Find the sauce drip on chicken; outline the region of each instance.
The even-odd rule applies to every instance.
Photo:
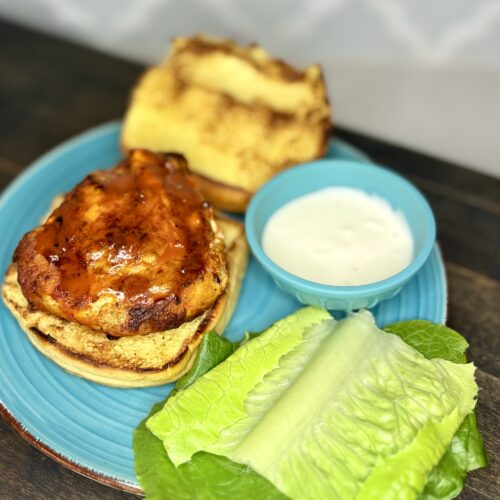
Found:
[[[159,155],[143,150],[133,150],[127,159],[109,171],[97,171],[89,175],[65,197],[64,201],[49,217],[45,224],[24,236],[16,250],[15,259],[18,265],[19,281],[24,294],[33,307],[117,336],[143,334],[174,328],[206,311],[223,292],[227,281],[224,241],[215,223],[212,209],[195,189],[184,158],[173,154]]]

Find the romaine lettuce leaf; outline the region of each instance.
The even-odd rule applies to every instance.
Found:
[[[245,404],[247,396],[263,380],[264,376],[276,370],[283,375],[288,363],[280,363],[282,357],[298,347],[305,363],[309,360],[307,356],[308,352],[312,355],[315,349],[332,330],[321,323],[333,324],[333,320],[327,311],[309,306],[277,322],[263,334],[246,343],[226,360],[204,376],[197,379],[193,385],[170,398],[165,406],[168,410],[159,412],[148,420],[147,426],[160,440],[169,440],[168,453],[171,460],[177,465],[188,461],[194,453],[202,450],[220,454],[233,446],[231,434],[221,435],[221,431],[226,427],[247,417],[257,422],[266,408],[247,414]],[[288,379],[279,378],[278,383],[285,390]],[[258,405],[260,395],[256,394],[251,400],[250,404]],[[215,443],[215,447],[200,446],[200,443]],[[300,367],[292,363],[292,371],[296,372]],[[280,393],[269,396],[278,398]],[[175,440],[170,439],[175,433]],[[223,411],[219,410],[223,403]],[[307,336],[308,342],[303,342]]]
[[[368,311],[354,315],[336,325],[331,321],[324,321],[318,326],[309,326],[322,320],[317,309],[306,308],[274,325],[261,336],[245,345],[217,367],[169,400],[162,410],[148,420],[147,427],[165,442],[170,457],[177,464],[184,463],[201,450],[222,454],[235,461],[247,464],[293,498],[343,498],[358,495],[376,498],[396,486],[399,498],[413,497],[424,489],[429,473],[439,461],[464,417],[474,408],[476,391],[472,365],[459,365],[438,359],[427,360],[398,337],[377,330]],[[224,412],[218,410],[223,402]]]
[[[147,417],[141,423],[135,431],[133,440],[136,459],[136,474],[147,499],[152,500],[174,499],[179,500],[191,500],[195,498],[210,500],[218,500],[222,498],[227,498],[233,500],[248,500],[250,491],[253,498],[261,500],[282,500],[287,499],[270,482],[247,466],[236,463],[225,457],[203,452],[196,453],[190,461],[178,467],[173,464],[165,450],[162,442],[153,435],[146,427]],[[150,416],[160,409],[162,404],[158,404],[153,407]]]
[[[256,499],[284,498],[271,483],[259,481],[260,476],[249,468],[236,464],[225,458],[203,452],[197,453],[193,460],[177,468],[170,461],[163,445],[146,427],[146,417],[136,429],[133,439],[137,477],[147,497],[156,499],[185,498],[228,498],[235,499],[252,497]],[[474,414],[469,414],[455,435],[447,451],[438,465],[433,469],[421,498],[432,499],[452,498],[458,495],[463,486],[463,479],[467,471],[487,465],[482,439],[478,430]],[[465,362],[466,340],[446,327],[424,321],[405,321],[385,328],[401,337],[428,358],[438,357],[457,362]],[[179,380],[175,386],[176,390],[182,389],[222,361],[238,347],[240,343],[232,343],[214,333],[203,337],[198,356],[189,375]],[[150,414],[154,414],[164,406],[164,402],[155,405]],[[245,335],[244,342],[256,334]],[[190,463],[194,469],[188,468]]]
[[[468,344],[465,338],[447,326],[437,324],[424,320],[409,320],[390,325],[384,328],[384,331],[398,335],[403,341],[417,350],[428,359],[434,359],[439,358],[456,363],[466,363],[467,361],[465,354]]]
[[[249,490],[255,498],[265,500],[282,500],[286,498],[271,483],[247,466],[235,463],[225,457],[203,452],[195,454],[192,460],[178,468],[173,464],[165,450],[162,442],[147,429],[146,424],[147,419],[164,407],[164,401],[154,405],[150,413],[137,427],[133,436],[136,475],[146,497],[151,500],[176,499],[180,500],[196,498],[209,499],[231,498],[233,500],[247,500]],[[213,332],[209,332],[202,339],[196,359],[190,371],[178,380],[172,394],[188,387],[199,377],[206,373],[225,359],[240,346],[251,338],[253,334],[247,334],[241,342],[231,342]]]
[[[454,436],[451,443],[438,465],[432,471],[420,499],[436,500],[455,498],[462,490],[467,472],[487,466],[488,462],[481,435],[477,426],[475,414],[471,413],[464,420]],[[386,327],[385,331],[398,335],[407,343],[416,349],[428,359],[440,358],[459,363],[466,363],[465,351],[469,348],[467,342],[460,334],[445,326],[422,320],[411,320],[397,323]]]
[[[228,339],[221,337],[215,332],[207,332],[199,346],[197,355],[192,367],[188,372],[177,381],[175,386],[169,397],[171,397],[181,390],[185,389],[197,379],[209,371],[223,361],[237,349],[242,344],[229,341]]]

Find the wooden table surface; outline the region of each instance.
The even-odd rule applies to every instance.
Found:
[[[479,424],[492,462],[488,469],[474,472],[468,477],[462,498],[500,498],[499,448],[500,380],[500,180],[382,141],[339,128],[335,133],[364,151],[377,162],[399,171],[422,190],[431,204],[437,218],[439,242],[445,259],[449,284],[449,325],[463,334],[470,343],[469,356],[478,367],[478,379],[481,389],[477,411]],[[91,127],[123,116],[130,90],[143,67],[101,53],[0,21],[0,189],[4,188],[34,160],[53,146]],[[133,495],[115,490],[74,473],[57,464],[23,440],[6,422],[0,419],[0,499],[41,498],[103,499],[137,498]]]

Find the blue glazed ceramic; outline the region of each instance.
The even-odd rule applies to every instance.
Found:
[[[132,434],[135,427],[148,413],[152,405],[168,395],[173,385],[139,389],[117,389],[96,384],[70,375],[35,349],[10,313],[0,300],[0,413],[29,441],[49,456],[84,475],[122,489],[140,492],[134,472]],[[69,190],[92,170],[112,167],[120,158],[119,141],[120,123],[111,123],[82,134],[43,156],[19,177],[3,194],[0,200],[0,271],[2,275],[11,261],[13,250],[24,233],[37,225],[56,194]],[[249,263],[236,311],[225,333],[232,340],[240,339],[246,330],[259,331],[300,307],[300,303],[290,295],[280,290],[258,262],[252,258]],[[421,271],[406,285],[398,296],[384,302],[373,310],[380,326],[400,320],[418,318],[444,323],[446,311],[446,284],[443,266],[439,251],[435,249]],[[334,158],[366,160],[364,155],[341,141],[333,140],[329,152]]]
[[[245,225],[248,241],[254,255],[263,267],[272,277],[277,286],[293,296],[302,303],[319,306],[336,311],[350,311],[363,308],[372,308],[381,301],[395,296],[410,279],[418,272],[428,259],[435,244],[435,221],[430,207],[425,199],[417,189],[402,177],[387,169],[365,163],[352,161],[328,159],[310,163],[289,170],[275,177],[258,191],[251,201],[246,217]],[[402,212],[410,226],[414,243],[414,256],[410,265],[398,273],[384,280],[369,284],[357,286],[331,286],[312,282],[301,278],[286,271],[271,260],[262,249],[261,240],[264,227],[273,213],[287,203],[299,197],[329,186],[345,186],[359,189],[387,200],[394,209]]]

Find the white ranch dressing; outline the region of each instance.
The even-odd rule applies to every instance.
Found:
[[[395,211],[386,200],[357,189],[346,187],[329,187],[300,197],[284,205],[271,216],[264,229],[262,241],[264,252],[280,267],[297,276],[321,284],[344,286],[362,285],[382,280],[397,273],[409,265],[413,256],[413,241],[410,229],[402,213]]]

